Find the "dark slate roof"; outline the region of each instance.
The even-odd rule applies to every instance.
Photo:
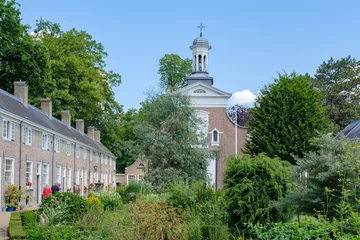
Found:
[[[360,139],[360,120],[358,120],[351,123],[344,129],[335,137],[336,140],[340,140],[342,136],[343,137],[347,137],[346,138],[351,140],[356,139]]]
[[[21,118],[26,119],[31,122],[39,125],[45,128],[45,129],[49,129],[58,133],[60,138],[62,135],[75,140],[81,143],[86,146],[96,149],[101,152],[105,153],[114,157],[117,157],[112,153],[101,143],[95,140],[91,139],[88,135],[80,133],[79,131],[72,127],[68,127],[65,123],[53,117],[50,119],[44,112],[29,104],[28,104],[27,108],[16,96],[10,94],[4,90],[0,89],[0,109],[2,109]]]

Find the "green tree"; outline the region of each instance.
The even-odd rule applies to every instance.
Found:
[[[13,82],[22,80],[29,82],[29,97],[31,98],[37,95],[42,86],[46,85],[49,80],[49,75],[48,56],[45,47],[39,42],[33,40],[31,36],[27,32],[30,26],[21,24],[21,13],[18,7],[19,5],[13,0],[0,0],[0,88],[13,94]]]
[[[162,187],[166,187],[170,183],[174,181],[188,181],[189,183],[199,180],[205,180],[207,163],[204,149],[199,147],[203,142],[198,136],[196,132],[201,123],[195,114],[195,110],[191,105],[189,98],[178,94],[169,94],[165,95],[155,94],[150,94],[142,104],[140,112],[142,121],[135,131],[139,135],[139,139],[142,139],[146,158],[149,160],[148,180],[155,186]]]
[[[297,163],[296,162],[293,155],[302,157],[304,153],[314,150],[315,146],[311,144],[309,140],[317,136],[318,132],[324,131],[327,126],[327,120],[323,108],[319,102],[319,93],[309,86],[309,75],[298,75],[294,73],[289,74],[280,74],[273,84],[270,84],[260,91],[260,96],[252,111],[252,117],[248,123],[250,139],[246,143],[245,148],[245,152],[252,154],[264,153],[270,157],[276,156],[293,164]]]
[[[230,217],[230,224],[234,227],[241,229],[246,228],[245,223],[260,223],[277,222],[284,219],[286,212],[286,208],[279,209],[272,203],[285,197],[287,190],[287,185],[289,182],[289,173],[285,162],[277,158],[273,159],[268,157],[261,153],[260,155],[253,157],[249,155],[245,155],[241,157],[231,157],[227,159],[227,165],[224,182],[225,196],[227,200],[227,210]]]
[[[336,61],[332,58],[327,62],[323,62],[319,67],[315,75],[315,78],[311,79],[311,85],[321,93],[321,101],[325,107],[327,116],[335,123],[333,130],[336,132],[344,128],[353,121],[360,119],[360,89],[359,85],[360,79],[360,62],[349,56]]]
[[[159,60],[159,67],[158,74],[160,74],[160,86],[163,90],[172,92],[186,85],[186,77],[190,75],[192,71],[192,62],[189,58],[183,59],[178,55],[176,54],[165,54],[165,56]]]
[[[289,205],[296,206],[297,212],[300,214],[304,213],[313,215],[317,215],[320,212],[330,218],[338,216],[338,212],[344,191],[349,191],[346,193],[348,197],[347,201],[353,206],[356,211],[360,210],[359,205],[356,200],[360,193],[359,173],[360,173],[360,141],[342,139],[341,141],[337,141],[330,136],[324,136],[315,140],[319,146],[318,152],[311,152],[307,154],[302,158],[297,160],[298,165],[292,167],[293,182],[298,186],[288,194],[286,203]]]

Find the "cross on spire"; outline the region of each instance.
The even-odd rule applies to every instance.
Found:
[[[199,27],[198,25],[197,27],[200,28],[200,37],[202,37],[202,29],[206,27],[202,25],[202,22]]]

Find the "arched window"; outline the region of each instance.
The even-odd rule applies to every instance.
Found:
[[[200,55],[198,55],[198,63],[199,69],[197,70],[202,71],[203,71],[203,69],[202,56]]]
[[[204,65],[203,69],[204,68],[203,70],[207,72],[207,68],[206,55],[204,56],[204,60],[203,67]]]
[[[212,146],[216,146],[219,145],[219,131],[215,128],[212,132]]]

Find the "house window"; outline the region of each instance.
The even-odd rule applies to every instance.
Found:
[[[100,154],[99,152],[97,155],[96,153],[96,163],[100,162],[99,161],[99,158]]]
[[[43,186],[44,186],[48,184],[49,184],[49,165],[47,164],[43,164]]]
[[[114,160],[114,165],[113,163],[114,167],[114,172],[116,169],[116,160]]]
[[[67,141],[66,148],[66,155],[69,156],[71,155],[71,144],[68,142]]]
[[[86,160],[87,158],[88,149],[85,149],[84,147],[83,154],[83,159]]]
[[[47,150],[49,149],[49,138],[47,134],[45,133],[43,133],[42,136],[42,149]]]
[[[31,128],[27,126],[23,126],[23,138],[22,142],[27,145],[31,146],[32,142],[32,130]]]
[[[136,175],[130,174],[128,174],[127,177],[127,182],[128,184],[134,182],[132,183],[136,182]]]
[[[83,184],[84,186],[88,186],[88,184],[87,180],[88,182],[87,177],[87,171],[84,171],[84,174],[83,181],[84,179]]]
[[[14,159],[5,158],[5,188],[7,188],[10,184],[14,184]]]
[[[76,146],[76,158],[79,158],[80,152],[80,147],[78,146]]]
[[[193,93],[205,93],[207,92],[203,89],[196,89],[196,91],[195,89]]]
[[[92,160],[93,153],[92,150],[88,150],[90,151],[89,154],[89,158],[91,162]]]
[[[56,137],[55,140],[54,147],[54,151],[58,153],[60,152],[60,139]]]
[[[143,181],[143,175],[138,175],[138,181],[139,183]]]
[[[4,118],[3,119],[2,131],[3,139],[6,140],[15,140],[15,123],[8,120]]]
[[[76,175],[76,180],[75,181],[76,185],[79,185],[80,183],[80,173],[78,169],[76,169],[75,175],[76,173],[75,177]]]
[[[102,165],[104,161],[104,157],[102,153],[101,155],[101,163]]]
[[[56,183],[61,183],[61,167],[62,166],[58,165],[56,167]]]
[[[90,179],[89,180],[90,183],[92,183],[94,182],[94,178],[93,173],[91,170],[89,173],[90,178],[89,176]]]
[[[26,164],[26,177],[25,179],[26,183],[29,182],[31,182],[32,184],[33,180],[33,162],[29,161],[27,161]]]
[[[199,147],[206,148],[208,147],[208,142],[207,144],[208,138],[208,131],[209,113],[204,111],[199,110],[201,111],[196,111],[196,115],[199,120],[199,125],[198,125],[196,130],[199,141],[202,143]]]
[[[72,180],[71,182],[71,168],[68,168],[67,173],[68,173],[67,176],[67,188],[71,190],[71,186],[72,188],[71,184]]]
[[[41,163],[37,163],[36,171],[36,175],[41,175]]]
[[[216,129],[215,128],[212,132],[212,145],[215,146],[219,145],[219,131]]]

